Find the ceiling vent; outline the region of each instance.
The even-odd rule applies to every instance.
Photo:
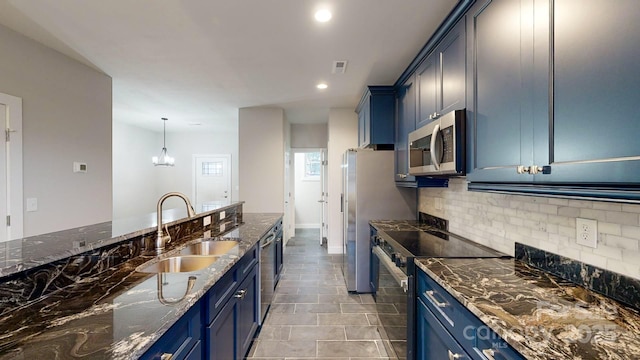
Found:
[[[332,73],[337,74],[344,74],[346,70],[347,62],[348,61],[344,60],[342,61],[335,61],[333,62]]]

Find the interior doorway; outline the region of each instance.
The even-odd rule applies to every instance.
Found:
[[[322,245],[322,228],[326,226],[326,220],[323,214],[326,214],[326,199],[323,194],[327,191],[322,189],[326,184],[326,167],[323,168],[323,162],[326,157],[326,149],[291,149],[294,151],[293,168],[293,193],[295,216],[295,229],[317,229],[319,236],[318,241]]]
[[[232,198],[231,189],[231,154],[210,154],[206,155],[198,154],[193,154],[193,198],[194,204],[202,207],[202,211],[212,210],[222,205],[230,204]]]
[[[22,167],[22,99],[11,95],[0,93],[0,122],[5,133],[0,146],[0,158],[2,162],[0,166],[0,224],[0,242],[23,238],[23,202]]]

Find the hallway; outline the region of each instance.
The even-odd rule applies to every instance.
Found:
[[[285,249],[283,274],[275,292],[274,300],[261,331],[251,348],[248,359],[292,360],[297,359],[330,359],[334,360],[361,359],[388,359],[384,346],[376,327],[377,319],[375,303],[370,294],[348,294],[340,266],[342,255],[328,255],[325,247],[319,245],[319,229],[297,229],[295,237],[291,238]]]

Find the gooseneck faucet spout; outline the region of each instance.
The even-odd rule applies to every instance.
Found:
[[[175,196],[181,198],[185,203],[187,209],[187,213],[189,218],[193,218],[195,216],[195,212],[187,196],[181,193],[177,192],[171,192],[165,194],[158,200],[157,207],[157,231],[156,248],[157,252],[161,252],[164,250],[166,243],[171,242],[170,234],[167,232],[165,235],[162,228],[162,206],[164,202],[167,198]]]

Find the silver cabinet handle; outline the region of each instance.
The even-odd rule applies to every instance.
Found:
[[[404,179],[408,178],[407,177],[407,175],[405,174],[396,174],[399,178]]]
[[[535,165],[534,165],[527,167],[520,165],[516,169],[518,174],[522,174],[527,173],[531,175],[535,175],[539,173],[543,173],[545,169],[542,167]]]
[[[431,139],[430,144],[430,154],[432,162],[436,170],[439,170],[440,165],[436,157],[436,153],[435,148],[437,136],[440,130],[440,124],[436,124],[433,130]]]
[[[247,290],[243,289],[244,290],[239,290],[234,296],[235,298],[244,299],[244,298],[246,294]]]
[[[495,355],[495,351],[492,349],[483,349],[482,352],[485,357],[489,360],[495,360],[494,355]]]
[[[160,360],[171,360],[173,358],[173,354],[169,353],[164,353],[160,356]]]
[[[441,302],[436,299],[434,295],[434,291],[432,290],[427,290],[429,291],[425,291],[425,294],[428,299],[436,306],[442,308],[443,308],[447,306],[447,303]]]
[[[455,354],[450,350],[448,350],[448,358],[449,360],[453,360],[461,358],[463,356],[460,354]]]
[[[531,165],[533,166],[529,167],[529,172],[532,176],[533,175],[543,172],[543,168],[536,165]]]

